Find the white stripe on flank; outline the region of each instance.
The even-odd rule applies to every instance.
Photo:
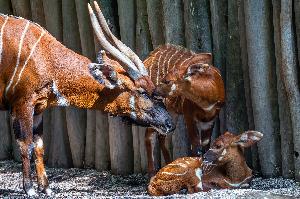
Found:
[[[21,53],[24,39],[27,31],[29,27],[30,23],[31,22],[27,21],[25,28],[21,36],[21,39],[20,40],[18,53],[16,65],[14,71],[14,72],[7,87],[6,86],[5,95],[7,95],[7,93],[9,90],[12,84],[13,80],[15,76],[19,65]]]
[[[157,86],[159,82],[160,70],[161,66],[160,65],[160,61],[163,54],[164,56],[164,54],[168,49],[165,50],[161,52],[163,53],[161,53],[159,58],[158,60],[157,75],[156,80],[156,84]],[[162,66],[162,70],[164,67],[165,66]]]
[[[179,68],[187,61],[191,59],[193,57],[190,57],[186,59],[181,63]]]
[[[164,58],[163,67],[162,71],[163,73],[162,72],[163,76],[162,77],[166,76],[165,75],[165,71],[166,67],[165,62],[169,60],[167,58],[170,53],[172,53],[172,49],[168,49],[169,51],[168,52]],[[172,57],[172,56],[171,55],[171,57]]]
[[[174,175],[178,176],[185,175],[188,171],[189,170],[185,171],[184,173],[179,173],[165,172],[161,172],[164,174],[170,175]]]
[[[182,53],[175,61],[172,68],[171,69],[171,70],[176,66],[177,62],[181,60],[181,58],[186,54]],[[169,72],[168,70],[167,73]]]
[[[4,28],[7,22],[9,17],[7,15],[5,18],[5,22],[3,24],[1,28],[0,37],[0,65],[2,60],[3,45],[3,40]]]
[[[19,82],[22,74],[27,64],[35,50],[35,49],[40,41],[44,35],[45,33],[45,29],[44,31],[43,28],[40,36],[36,42],[33,46],[28,57],[25,62],[21,69],[20,73],[19,71],[18,79],[13,88],[13,94],[15,90],[15,88]]]
[[[179,51],[176,50],[174,54],[170,57],[167,64],[166,73],[170,72],[169,71],[169,67],[171,59],[172,61],[173,56],[175,56]]]
[[[175,164],[171,163],[170,162],[169,166],[178,166],[182,167],[187,168],[187,167],[188,166],[183,163],[175,163],[177,164],[173,163]]]

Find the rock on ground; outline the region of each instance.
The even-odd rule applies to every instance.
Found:
[[[110,172],[100,172],[89,169],[65,169],[47,168],[47,172],[50,183],[50,186],[55,193],[54,198],[139,198],[155,198],[148,195],[146,189],[148,181],[146,175],[138,174],[127,176],[119,176],[111,175]],[[275,199],[296,198],[300,198],[300,184],[290,179],[276,178],[268,179],[254,178],[249,188],[245,189],[223,190],[214,190],[207,192],[192,194],[178,194],[161,198],[213,198],[228,199],[241,198],[248,199],[253,198]],[[22,187],[22,181],[21,164],[13,161],[0,161],[0,198],[22,198],[26,196],[23,192]],[[39,198],[46,197],[41,192]]]

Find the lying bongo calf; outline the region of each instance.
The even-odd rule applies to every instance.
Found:
[[[210,148],[204,156],[204,161],[198,157],[188,157],[180,158],[162,168],[155,176],[151,178],[150,183],[148,187],[148,191],[150,195],[158,196],[174,194],[177,193],[183,189],[187,189],[189,194],[201,191],[208,191],[209,189],[228,188],[236,188],[244,186],[252,179],[252,170],[247,165],[243,153],[243,148],[248,147],[259,141],[263,137],[262,133],[255,131],[248,131],[238,135],[234,135],[228,131],[215,140]]]

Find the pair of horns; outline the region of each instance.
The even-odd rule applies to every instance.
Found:
[[[143,63],[135,53],[128,47],[114,36],[110,30],[102,12],[97,2],[93,1],[98,18],[96,16],[90,4],[88,6],[90,17],[95,34],[99,42],[102,47],[119,61],[123,63],[125,69],[131,78],[135,80],[139,79],[143,76],[148,76],[148,73]],[[112,44],[108,41],[106,37],[108,37]]]

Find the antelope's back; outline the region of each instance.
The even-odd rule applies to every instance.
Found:
[[[178,46],[170,44],[165,44],[167,45],[162,45],[158,47],[153,51],[150,54],[144,62],[144,64],[147,69],[152,80],[155,85],[158,85],[160,82],[165,76],[167,74],[174,69],[178,69],[186,63],[191,60],[195,53],[185,48]]]

